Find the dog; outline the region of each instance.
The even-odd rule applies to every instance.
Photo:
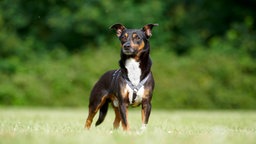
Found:
[[[142,124],[141,128],[142,130],[146,129],[151,111],[151,104],[152,96],[154,88],[154,79],[152,74],[151,69],[152,62],[149,55],[150,53],[150,46],[149,39],[152,35],[152,30],[154,26],[158,26],[158,24],[149,24],[145,25],[142,29],[128,29],[121,24],[115,24],[110,27],[110,29],[116,30],[116,34],[119,39],[121,43],[121,51],[119,63],[120,69],[114,70],[109,71],[102,75],[100,79],[96,83],[93,88],[90,95],[89,102],[89,113],[87,119],[85,123],[85,128],[90,129],[93,119],[97,112],[100,110],[98,119],[95,125],[97,126],[103,122],[107,113],[108,109],[109,103],[111,103],[115,113],[115,117],[113,125],[114,129],[119,128],[121,122],[124,131],[128,131],[129,127],[127,115],[129,106],[135,107],[141,105],[142,109],[141,111],[142,117]]]

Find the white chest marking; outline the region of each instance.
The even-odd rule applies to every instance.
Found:
[[[127,59],[125,63],[125,66],[128,72],[128,77],[131,82],[134,86],[137,86],[139,83],[140,82],[141,70],[139,66],[139,62],[136,62],[135,59],[131,58],[129,59]]]
[[[125,63],[125,66],[128,72],[128,77],[131,82],[134,86],[137,86],[140,82],[141,70],[139,66],[140,66],[139,62],[135,61],[135,59],[131,58],[129,59],[127,59]],[[144,94],[144,86],[143,86],[138,90],[136,98],[133,105],[136,105],[141,103],[143,94]],[[128,91],[129,95],[129,100],[130,104],[132,104],[133,98],[133,91],[129,86],[127,83],[126,87]]]

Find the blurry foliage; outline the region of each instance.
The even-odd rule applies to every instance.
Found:
[[[65,106],[83,106],[87,104],[90,90],[101,74],[106,70],[118,68],[119,50],[120,45],[113,32],[108,29],[113,23],[121,23],[130,28],[139,28],[148,23],[159,23],[159,27],[154,28],[151,42],[154,74],[157,83],[153,102],[155,107],[160,108],[237,108],[252,109],[256,108],[256,67],[255,63],[256,55],[256,15],[255,10],[256,0],[237,0],[211,1],[195,0],[149,1],[141,0],[123,1],[111,0],[107,1],[91,0],[78,1],[58,0],[33,1],[29,0],[0,0],[0,105],[24,105]]]

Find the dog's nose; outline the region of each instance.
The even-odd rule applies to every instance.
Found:
[[[126,43],[122,46],[125,47],[123,48],[127,50],[131,48],[131,47],[130,43]]]

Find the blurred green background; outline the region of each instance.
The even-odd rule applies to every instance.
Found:
[[[120,45],[115,33],[107,28],[115,23],[122,23],[128,28],[140,28],[149,23],[158,23],[159,27],[154,27],[151,39],[151,57],[153,61],[152,69],[156,82],[156,87],[153,99],[153,107],[161,109],[256,109],[256,103],[256,12],[256,0],[218,0],[214,1],[198,0],[160,0],[156,1],[136,0],[127,1],[111,0],[78,0],[74,1],[66,0],[0,0],[0,106],[36,106],[69,107],[87,107],[90,91],[94,84],[105,71],[118,68]]]

